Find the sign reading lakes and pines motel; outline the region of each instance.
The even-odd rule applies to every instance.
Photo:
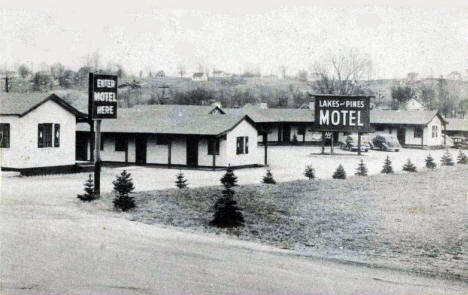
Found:
[[[354,96],[314,95],[315,99],[315,123],[318,131],[331,131],[354,132],[369,132],[370,128],[370,105],[369,107],[370,97],[364,96]]]
[[[95,74],[90,74],[89,97],[89,114],[91,114],[91,119],[95,120],[106,119],[117,119],[117,75]]]

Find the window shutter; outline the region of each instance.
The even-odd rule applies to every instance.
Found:
[[[60,124],[54,124],[54,147],[60,147]]]
[[[249,137],[247,137],[249,136],[245,137],[245,147],[244,151],[245,149],[245,154],[248,154],[249,152]]]
[[[4,144],[3,144],[5,148],[9,148],[10,146],[10,124],[5,124],[3,136],[4,138]]]
[[[236,154],[240,154],[241,152],[241,147],[242,137],[237,137],[237,143],[236,150]]]

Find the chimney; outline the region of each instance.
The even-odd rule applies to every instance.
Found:
[[[259,104],[259,107],[262,109],[268,109],[268,104],[264,102],[263,102]]]

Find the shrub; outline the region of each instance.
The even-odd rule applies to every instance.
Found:
[[[310,180],[314,179],[315,177],[315,170],[311,165],[307,165],[305,169],[304,175]]]
[[[381,173],[386,174],[387,174],[393,173],[392,163],[388,155],[385,160],[383,168],[381,172]]]
[[[182,189],[187,188],[188,184],[187,183],[187,179],[185,179],[184,174],[181,172],[179,172],[176,176],[176,186],[180,189]]]
[[[214,214],[213,219],[210,223],[210,225],[219,227],[223,228],[230,227],[234,227],[243,226],[244,220],[242,213],[237,205],[237,203],[233,198],[235,192],[231,188],[237,185],[237,178],[234,173],[231,167],[229,166],[225,174],[221,179],[221,183],[224,185],[224,189],[222,192],[222,196],[215,202],[214,207]]]
[[[357,168],[356,171],[355,175],[360,176],[367,176],[368,174],[368,170],[363,160],[364,159],[361,159]]]
[[[460,149],[457,159],[457,163],[460,164],[468,164],[468,158]]]
[[[433,157],[432,158],[431,154],[428,154],[428,155],[425,160],[425,164],[426,168],[433,169],[435,169],[437,165],[436,164]]]
[[[403,171],[412,172],[417,172],[417,168],[416,167],[410,160],[411,159],[408,159],[406,164],[404,164],[402,169]]]
[[[119,177],[118,175],[116,179],[117,180],[113,181],[115,197],[113,201],[115,209],[119,209],[123,211],[126,211],[135,207],[135,203],[134,198],[129,195],[134,189],[134,185],[132,181],[131,174],[126,172],[124,169]]]
[[[271,172],[270,169],[268,169],[265,176],[263,177],[262,182],[266,184],[276,184],[276,181],[275,181]]]
[[[84,184],[85,188],[84,187],[85,194],[81,195],[82,194],[78,194],[77,197],[78,198],[82,201],[89,202],[94,200],[98,198],[99,197],[95,195],[94,186],[94,181],[91,174],[89,174],[89,177]]]
[[[453,162],[452,157],[448,149],[447,149],[443,156],[442,155],[441,161],[441,165],[444,166],[454,166],[455,163]]]
[[[340,164],[334,173],[333,176],[334,179],[346,179],[346,173],[342,165]]]

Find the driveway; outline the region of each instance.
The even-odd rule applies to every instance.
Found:
[[[119,218],[115,212],[94,213],[81,209],[76,194],[87,174],[31,177],[12,177],[8,173],[2,179],[0,211],[1,269],[1,294],[361,294],[466,294],[468,290],[465,284],[421,277],[399,272],[297,256],[289,252],[251,243],[234,240],[224,236],[194,234],[157,226],[138,223]],[[135,167],[130,169],[134,174],[138,190],[171,187],[176,170]],[[201,171],[185,171],[192,184],[217,184],[221,172]],[[238,170],[240,183],[256,182],[263,173],[263,169]],[[105,168],[103,180],[103,191],[111,191],[110,181],[120,169]],[[323,156],[308,156],[310,148],[300,147],[294,152],[315,161]],[[284,161],[272,162],[272,168],[280,174]],[[297,160],[300,171],[307,162]],[[282,148],[272,149],[283,155]],[[322,164],[318,168],[319,174],[324,169]]]

